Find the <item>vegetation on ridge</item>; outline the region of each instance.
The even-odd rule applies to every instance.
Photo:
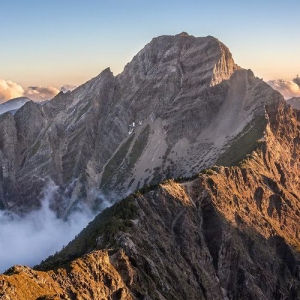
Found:
[[[114,238],[119,231],[127,232],[132,225],[132,220],[136,218],[138,209],[135,203],[136,194],[132,194],[121,201],[106,209],[101,213],[80,232],[70,243],[59,252],[49,257],[38,266],[36,266],[36,269],[41,270],[47,270],[59,267],[70,261],[83,255],[99,247],[100,242],[99,237],[101,237],[101,244],[110,245],[112,246],[115,243]]]
[[[236,165],[248,154],[255,150],[256,141],[263,137],[263,133],[266,127],[267,123],[267,119],[261,116],[257,116],[248,124],[245,127],[234,139],[229,142],[229,146],[218,158],[216,163],[217,165],[230,166]]]

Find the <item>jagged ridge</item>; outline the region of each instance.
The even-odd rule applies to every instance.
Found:
[[[154,39],[137,54],[120,75],[114,77],[109,69],[104,70],[101,74],[69,93],[60,93],[52,100],[42,106],[31,102],[26,103],[14,116],[3,115],[0,119],[1,126],[0,135],[0,161],[3,167],[0,171],[0,203],[3,208],[18,211],[22,210],[29,211],[39,205],[43,188],[50,179],[60,187],[52,205],[60,217],[64,217],[75,204],[82,201],[93,207],[101,201],[101,194],[114,202],[146,184],[157,183],[166,178],[191,175],[213,165],[218,159],[225,147],[230,148],[236,137],[245,131],[246,127],[264,118],[264,104],[274,102],[283,101],[282,97],[268,85],[254,76],[252,72],[240,69],[234,62],[229,49],[213,37],[197,38],[184,33],[174,36],[162,36]],[[248,153],[258,135],[263,136],[262,126],[256,136],[249,141]]]
[[[298,225],[300,220],[300,189],[298,176],[300,145],[300,112],[291,109],[282,102],[266,106],[267,125],[264,138],[258,141],[255,150],[236,166],[230,167],[215,167],[204,171],[190,180],[166,181],[156,187],[145,188],[143,193],[139,192],[107,210],[100,215],[72,242],[62,251],[42,264],[39,268],[43,269],[63,264],[56,272],[41,273],[25,269],[9,270],[10,274],[0,278],[6,287],[8,281],[12,285],[15,292],[19,290],[14,283],[21,275],[23,281],[30,285],[36,284],[32,274],[54,277],[60,288],[60,296],[67,295],[67,290],[77,290],[73,297],[81,297],[83,281],[74,279],[68,271],[71,266],[87,263],[88,268],[98,268],[94,258],[104,255],[111,265],[108,270],[116,271],[121,278],[119,299],[140,299],[144,297],[151,299],[298,299],[300,284],[299,254],[300,246]],[[113,298],[115,286],[107,291],[112,286],[100,277],[89,288],[89,295],[93,295],[103,283],[106,287],[104,296]],[[70,263],[69,261],[88,252],[92,252]],[[34,295],[39,295],[50,291],[45,285],[43,291]],[[62,278],[67,284],[58,284]]]

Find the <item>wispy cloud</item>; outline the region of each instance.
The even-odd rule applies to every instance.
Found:
[[[268,84],[273,88],[278,91],[283,95],[285,99],[289,99],[293,97],[299,97],[300,95],[300,78],[298,77],[292,80],[285,80],[281,79],[273,80],[268,81]]]

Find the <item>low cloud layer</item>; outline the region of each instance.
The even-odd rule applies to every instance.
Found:
[[[300,78],[298,77],[292,80],[283,80],[281,79],[268,81],[268,84],[272,86],[272,88],[273,88],[278,91],[283,95],[285,99],[289,99],[293,97],[299,97],[300,95]]]
[[[61,91],[65,93],[70,90],[76,89],[76,86],[65,84],[60,90],[54,87],[50,86],[46,87],[38,86],[31,86],[27,88],[24,88],[20,85],[16,83],[9,80],[0,79],[0,103],[6,102],[8,100],[19,97],[26,97],[34,101],[42,101],[51,99]]]
[[[76,212],[70,215],[67,222],[57,218],[54,212],[49,209],[49,204],[58,187],[52,184],[45,191],[41,209],[32,212],[25,217],[21,217],[5,211],[0,211],[0,255],[1,259],[0,266],[0,273],[3,272],[13,265],[17,264],[33,266],[39,263],[44,259],[58,251],[71,240],[96,216],[86,209],[82,209],[80,212]],[[108,207],[108,203],[103,203],[102,208]]]

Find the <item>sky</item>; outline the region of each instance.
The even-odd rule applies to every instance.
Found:
[[[0,0],[0,39],[1,43],[0,60],[0,88],[7,90],[14,84],[23,90],[23,95],[38,93],[43,94],[38,90],[44,87],[55,88],[57,93],[64,84],[77,86],[97,75],[105,68],[110,67],[115,74],[120,73],[137,52],[154,37],[166,34],[177,34],[184,31],[195,36],[213,35],[228,46],[237,64],[243,67],[252,69],[257,76],[267,81],[279,79],[289,81],[300,73],[300,55],[299,22],[300,0],[261,0],[241,1],[229,0],[225,1],[179,0],[168,1],[124,0],[50,0]],[[34,86],[34,90],[27,89]],[[43,98],[49,97],[46,93]]]

